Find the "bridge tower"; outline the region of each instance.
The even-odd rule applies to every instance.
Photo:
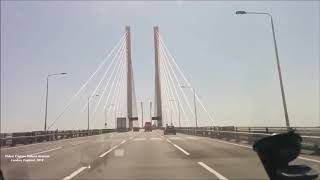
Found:
[[[162,112],[161,87],[160,75],[159,52],[159,30],[158,26],[155,26],[154,29],[154,40],[155,58],[155,97],[154,118],[153,116],[152,120],[157,120],[157,125],[158,127],[162,127]]]
[[[131,52],[131,42],[130,27],[128,26],[126,26],[125,30],[127,35],[126,38],[126,51],[127,69],[127,118],[129,122],[129,128],[130,130],[133,126],[133,121],[138,120],[138,118],[137,117],[133,117],[133,103],[136,104],[135,99],[134,88],[133,73],[132,69]]]

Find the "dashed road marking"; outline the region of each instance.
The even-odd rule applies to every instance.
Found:
[[[149,140],[161,140],[161,138],[152,138]]]
[[[114,151],[114,155],[117,157],[123,157],[125,152],[124,149],[117,149]]]
[[[213,174],[220,180],[228,180],[228,179],[213,169],[205,164],[206,163],[200,162],[198,162],[198,164]]]
[[[135,138],[134,141],[142,141],[146,140],[146,138]]]
[[[62,148],[63,147],[59,147],[55,148],[43,151],[32,154],[31,155],[31,156],[34,155],[42,154],[48,152],[54,151]]]
[[[188,156],[191,155],[189,153],[177,145],[173,143],[172,144],[172,145],[181,151]]]
[[[91,165],[87,166],[81,167],[72,173],[68,176],[62,179],[65,180],[70,180],[71,179],[80,173],[84,170],[91,167],[89,166]]]
[[[219,142],[221,143],[233,145],[246,148],[251,149],[252,149],[252,147],[245,145],[233,143],[228,142],[224,141],[217,140],[211,139],[213,141]],[[320,163],[320,160],[313,159],[309,158],[305,158],[305,157],[300,156],[296,158],[303,160],[308,161],[310,161],[316,163]]]
[[[198,140],[201,138],[195,137],[189,136],[191,137],[186,137],[187,139]]]
[[[87,142],[85,141],[81,141],[79,142],[74,142],[72,143],[73,142],[69,143],[73,146],[81,144]]]
[[[174,140],[184,140],[184,138],[180,137],[169,137],[169,139]]]
[[[114,146],[104,153],[99,156],[100,158],[103,157],[109,153],[113,150],[117,148],[119,146],[117,145],[115,146]]]

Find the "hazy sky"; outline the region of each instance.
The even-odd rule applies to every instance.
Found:
[[[123,35],[125,26],[130,24],[132,39],[132,56],[137,100],[145,102],[145,110],[150,106],[146,103],[154,97],[154,67],[153,26],[158,25],[163,39],[184,72],[218,125],[259,126],[284,126],[284,120],[270,21],[267,16],[255,15],[234,15],[236,10],[267,12],[273,14],[289,114],[292,126],[320,126],[320,104],[319,43],[320,1],[282,1],[256,2],[252,1],[218,2],[220,1],[186,2],[179,1],[171,2],[166,1],[152,2],[91,2],[81,1],[77,2],[63,1],[44,2],[36,1],[1,1],[1,132],[39,130],[43,130],[45,99],[45,80],[47,73],[68,72],[68,76],[51,78],[50,89],[48,119],[50,123],[61,112],[68,101],[98,66],[105,56]],[[77,128],[86,128],[86,113],[73,107],[61,118],[54,128],[67,129],[74,127],[75,122]],[[103,117],[100,111],[95,128],[102,128]]]

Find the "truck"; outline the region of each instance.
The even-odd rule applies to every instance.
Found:
[[[117,131],[118,132],[126,132],[128,131],[127,126],[126,117],[118,117],[117,120],[117,129],[116,127]]]
[[[139,131],[140,130],[139,123],[138,121],[133,121],[133,131]]]

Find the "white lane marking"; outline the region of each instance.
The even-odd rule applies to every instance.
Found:
[[[200,162],[198,162],[198,164],[213,174],[220,180],[228,180],[228,179],[213,169],[205,164],[206,163]]]
[[[32,144],[24,145],[17,146],[13,147],[6,147],[2,148],[2,146],[0,149],[2,150],[0,151],[13,149],[26,147],[30,146],[41,145],[52,144],[56,143],[57,144],[61,142],[70,141],[72,141],[76,139],[81,139],[86,138],[90,139],[95,137],[98,136],[102,136],[107,134],[97,134],[99,135],[85,136],[79,137],[68,139],[62,139],[46,142],[41,142]]]
[[[185,140],[181,137],[169,137],[169,139],[174,140]]]
[[[116,149],[114,153],[115,156],[118,157],[123,157],[124,155],[124,149]]]
[[[119,146],[117,145],[115,146],[114,146],[104,153],[99,156],[100,158],[103,157],[109,153],[113,150],[117,148]]]
[[[80,173],[84,170],[88,168],[90,168],[90,164],[89,166],[85,166],[78,169],[72,173],[68,176],[62,179],[65,180],[70,180],[71,179]]]
[[[172,141],[168,139],[166,139],[167,142],[172,143]]]
[[[122,144],[126,142],[126,140],[124,140],[119,144]]]
[[[60,149],[63,147],[58,147],[56,148],[55,148],[43,151],[32,154],[31,153],[31,157],[32,155],[36,155],[48,152]]]
[[[71,143],[73,142],[69,143],[73,146],[81,144],[87,142],[85,141],[79,141],[81,142],[77,142]]]
[[[223,141],[211,139],[213,141],[219,142],[221,143],[233,145],[241,147],[243,147],[247,148],[252,149],[252,147],[244,145],[233,143]],[[307,161],[309,161],[317,163],[320,163],[320,160],[313,159],[309,158],[305,158],[305,157],[300,156],[296,158],[304,160]]]
[[[185,154],[189,156],[190,154],[186,151],[177,145],[172,143],[174,146],[175,147],[181,151]]]
[[[187,139],[198,140],[201,138],[193,137],[189,136],[191,137],[186,137]]]
[[[155,133],[158,135],[162,138],[163,138],[165,137],[157,132]]]
[[[135,138],[134,141],[141,141],[146,140],[146,138]]]
[[[161,138],[152,138],[149,140],[161,140]]]
[[[317,160],[303,157],[299,156],[298,158],[303,160],[310,161],[318,163],[320,163],[320,160]]]
[[[213,141],[220,142],[221,143],[233,145],[241,147],[243,147],[247,148],[252,149],[252,147],[245,145],[244,145],[233,143],[228,142],[224,141],[217,140],[211,139]]]

